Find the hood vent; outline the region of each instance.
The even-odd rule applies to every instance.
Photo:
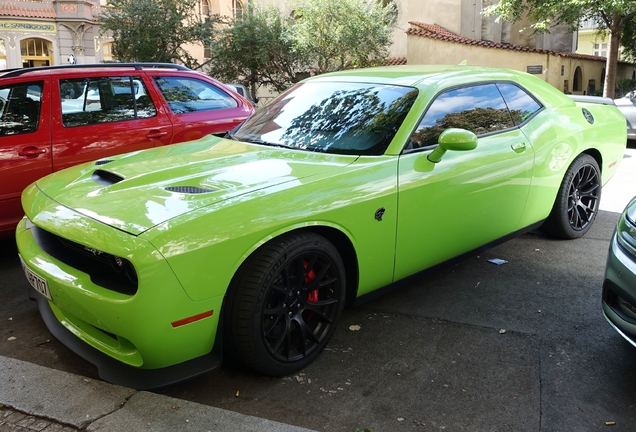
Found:
[[[188,186],[170,186],[165,188],[165,190],[172,192],[187,194],[201,194],[213,192],[216,190],[214,189],[210,189],[198,187]]]
[[[91,179],[97,183],[105,186],[109,186],[117,183],[124,180],[123,176],[104,170],[98,169],[92,174]]]
[[[99,165],[104,165],[106,164],[115,161],[112,159],[101,159],[103,160],[97,160],[95,163],[95,165],[101,166]]]

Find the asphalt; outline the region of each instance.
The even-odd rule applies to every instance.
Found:
[[[156,393],[135,390],[110,384],[102,381],[0,355],[0,432],[16,432],[39,431],[51,432],[90,431],[260,431],[309,431],[303,428]],[[476,357],[487,359],[487,351],[506,352],[511,359],[519,357],[537,361],[537,349],[522,333],[507,331],[505,344],[499,333],[491,337],[491,343],[473,348],[481,350]],[[496,364],[497,374],[487,376],[499,376],[502,381],[499,385],[491,383],[487,387],[498,393],[502,388],[509,387],[516,401],[526,398],[533,407],[538,405],[537,396],[540,392],[534,370],[530,365],[525,373],[530,383],[519,383],[508,379],[507,367],[519,369],[525,364],[514,361],[509,365]],[[628,199],[636,193],[636,170],[625,166],[603,191],[602,210],[620,212]],[[442,323],[433,319],[431,325],[437,327],[451,326],[455,324]],[[373,392],[381,405],[384,392]],[[451,338],[446,338],[445,346],[452,342],[457,336],[455,332]],[[474,341],[467,329],[463,329],[464,337]],[[392,355],[399,364],[401,356],[395,350]],[[487,332],[487,328],[475,328],[472,332]],[[453,401],[438,399],[436,403],[445,404]],[[337,351],[337,339],[330,347]],[[354,313],[349,316],[351,320],[360,318]],[[516,391],[514,386],[523,387],[525,391]],[[412,331],[425,331],[424,325]],[[568,430],[567,425],[562,427],[553,430]],[[459,388],[464,388],[467,383],[458,383]],[[609,420],[602,426],[613,426]],[[633,150],[626,157],[636,156]],[[361,315],[366,312],[358,310]]]
[[[245,431],[299,432],[310,430],[289,425],[153,393],[135,390],[6,357],[0,355],[0,400],[3,406],[0,410],[0,432],[53,431],[144,431],[172,432],[179,431],[209,431],[222,432]]]

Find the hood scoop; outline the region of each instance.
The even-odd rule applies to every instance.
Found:
[[[184,194],[202,194],[214,192],[219,189],[214,189],[198,187],[190,186],[169,186],[164,188],[164,189],[168,191],[173,192]]]
[[[95,182],[101,185],[108,186],[118,183],[124,180],[124,177],[109,171],[98,169],[92,174],[91,179]]]
[[[114,159],[100,159],[102,160],[97,160],[95,163],[95,165],[99,166],[104,165],[106,164],[114,161]]]

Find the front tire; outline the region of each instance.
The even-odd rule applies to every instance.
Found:
[[[598,212],[602,190],[600,170],[598,164],[594,158],[587,154],[581,154],[573,162],[567,170],[557,195],[552,211],[544,223],[543,228],[546,232],[555,236],[567,239],[574,239],[583,236],[591,227]]]
[[[326,238],[310,232],[297,232],[284,235],[267,243],[253,254],[241,267],[235,276],[229,289],[225,317],[226,339],[230,353],[243,364],[268,375],[287,375],[305,367],[315,360],[331,338],[344,308],[345,292],[345,270],[338,251]]]

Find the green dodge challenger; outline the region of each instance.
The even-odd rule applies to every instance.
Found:
[[[41,314],[51,332],[74,352],[96,365],[102,379],[140,389],[167,385],[214,369],[227,353],[253,369],[269,375],[291,374],[314,361],[331,338],[345,306],[461,257],[541,226],[550,234],[565,238],[579,238],[591,227],[599,208],[601,189],[617,169],[626,145],[626,119],[614,106],[574,101],[538,78],[516,71],[464,66],[403,66],[345,71],[313,77],[292,87],[223,138],[209,136],[197,141],[116,156],[51,174],[28,187],[21,196],[25,215],[16,232],[19,254]]]

